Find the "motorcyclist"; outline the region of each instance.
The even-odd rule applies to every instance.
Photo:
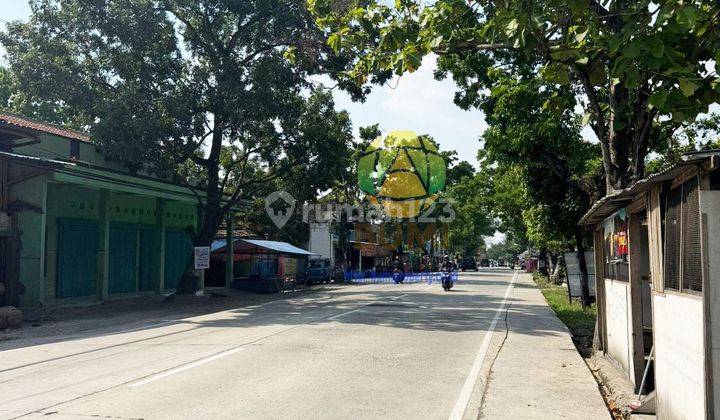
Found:
[[[399,256],[396,256],[394,261],[393,264],[393,269],[394,271],[398,271],[403,273],[405,272],[405,268],[403,263],[400,259]]]
[[[456,270],[456,267],[454,263],[453,263],[448,255],[445,255],[442,263],[440,269],[441,272],[451,272]]]
[[[402,283],[404,280],[405,271],[405,267],[403,263],[397,255],[393,263],[393,271],[397,277],[395,281],[397,283]]]
[[[452,273],[455,271],[456,267],[448,255],[444,255],[443,262],[440,267],[441,277],[442,281],[443,289],[447,291],[453,287],[454,282],[452,278]]]

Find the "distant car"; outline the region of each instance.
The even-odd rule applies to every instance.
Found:
[[[460,267],[462,271],[465,271],[469,269],[475,271],[479,270],[478,269],[476,259],[473,257],[465,257],[461,262]]]
[[[482,259],[480,263],[480,267],[490,267],[490,260],[488,259]]]
[[[310,284],[319,283],[330,283],[332,279],[332,271],[330,267],[330,259],[312,259],[308,261],[305,271],[306,282]]]

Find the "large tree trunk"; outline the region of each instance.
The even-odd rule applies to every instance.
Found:
[[[538,258],[538,271],[539,271],[541,275],[546,276],[548,275],[548,264],[547,255],[548,253],[546,248],[541,248]]]
[[[210,245],[216,236],[220,221],[224,216],[222,206],[222,192],[220,188],[220,175],[219,171],[220,165],[219,161],[223,138],[221,118],[216,114],[210,152],[207,159],[202,162],[207,170],[206,202],[202,210],[202,224],[192,239],[193,245],[197,247]],[[180,295],[193,294],[198,291],[200,276],[194,269],[194,258],[190,258],[188,265],[177,287],[175,294]]]
[[[590,299],[587,264],[585,258],[585,249],[583,239],[583,234],[582,229],[578,227],[575,235],[577,255],[580,273],[580,280],[582,291],[582,302],[583,308],[589,304]]]

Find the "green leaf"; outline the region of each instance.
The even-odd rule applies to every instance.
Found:
[[[579,13],[583,12],[587,10],[590,4],[589,0],[566,0],[566,4],[569,6],[573,13]]]
[[[683,7],[677,12],[676,19],[677,23],[688,28],[694,28],[697,18],[695,10],[692,6],[688,5]]]
[[[637,88],[640,84],[641,80],[641,76],[640,72],[637,67],[633,67],[635,66],[629,68],[625,76],[625,80],[624,84],[628,89],[632,89]]]
[[[648,46],[651,53],[654,57],[658,58],[662,57],[665,49],[661,39],[657,37],[652,37],[648,39]]]
[[[519,27],[519,23],[517,19],[513,19],[508,22],[508,23],[505,28],[505,34],[509,36],[513,34],[518,28]]]
[[[633,59],[639,56],[641,52],[635,42],[631,42],[629,45],[622,50],[622,55],[628,58]]]
[[[296,49],[295,47],[291,47],[284,51],[283,56],[286,60],[292,64],[296,64]]]
[[[550,63],[543,68],[542,73],[543,77],[549,81],[556,84],[565,85],[569,83],[569,74],[567,68],[563,65],[559,63]]]
[[[654,108],[662,109],[665,104],[667,99],[668,93],[666,89],[661,91],[657,91],[652,94],[649,99],[649,104]]]
[[[582,57],[581,57],[576,60],[575,59],[575,63],[579,64],[580,65],[587,65],[589,61],[588,57],[586,56]]]
[[[674,4],[670,3],[661,8],[656,19],[655,24],[656,26],[660,26],[664,24],[672,15],[674,12]]]
[[[581,124],[584,126],[589,124],[592,114],[589,112],[585,112],[582,118]]]
[[[574,37],[576,42],[581,43],[584,41],[590,29],[586,26],[575,26],[574,29],[575,34]]]
[[[440,46],[442,43],[444,39],[445,38],[441,35],[432,39],[432,40],[429,44],[430,49],[434,49]]]
[[[688,97],[692,96],[699,86],[693,82],[683,78],[684,79],[679,79],[679,84],[680,88],[685,96]]]
[[[340,35],[336,33],[332,33],[328,38],[328,42],[327,40],[328,45],[332,48],[335,53],[339,53],[341,46],[341,39]]]
[[[550,54],[553,59],[562,61],[575,56],[578,52],[578,48],[570,48],[560,46],[552,50]]]

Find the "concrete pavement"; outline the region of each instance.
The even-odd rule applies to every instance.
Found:
[[[489,417],[515,418],[527,413],[545,418],[574,417],[607,418],[597,388],[591,388],[592,377],[582,363],[567,335],[524,275],[514,277],[510,270],[486,270],[477,274],[464,274],[452,292],[444,293],[439,284],[371,285],[342,288],[227,311],[126,329],[121,325],[50,343],[0,352],[0,418],[73,418],[96,417],[162,419],[197,418],[476,418],[486,392],[483,414]],[[529,391],[544,379],[561,391],[541,390],[547,399]],[[510,332],[500,349],[505,333],[505,308]],[[534,404],[531,411],[521,410],[530,400]],[[538,366],[531,375],[527,366]]]
[[[503,346],[498,350],[490,375],[481,412],[482,418],[493,419],[539,419],[595,419],[610,418],[608,410],[598,389],[598,385],[584,361],[577,351],[565,326],[548,306],[542,294],[535,286],[529,274],[519,276],[511,295],[512,304],[507,311],[507,334],[498,334]]]

